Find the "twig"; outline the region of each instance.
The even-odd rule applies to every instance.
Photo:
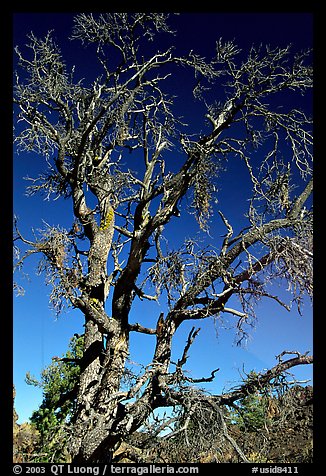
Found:
[[[221,211],[219,210],[218,212],[224,223],[228,231],[223,241],[221,252],[221,255],[224,256],[229,245],[229,239],[232,237],[233,233],[233,229]]]

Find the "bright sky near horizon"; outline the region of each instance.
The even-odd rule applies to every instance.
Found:
[[[301,317],[294,308],[289,312],[270,299],[262,303],[257,309],[258,321],[249,341],[242,348],[235,345],[231,318],[222,326],[216,326],[212,318],[199,323],[201,331],[191,349],[187,366],[194,378],[208,376],[213,369],[220,368],[214,381],[205,387],[212,393],[219,393],[238,383],[242,372],[252,370],[261,371],[276,364],[275,356],[285,350],[312,351],[313,341],[312,310],[310,303],[306,300]],[[42,401],[42,392],[38,389],[27,385],[24,380],[27,371],[39,378],[41,370],[50,363],[53,356],[60,356],[66,351],[72,334],[83,332],[81,313],[72,310],[56,319],[48,304],[51,289],[44,285],[44,275],[36,276],[34,270],[37,265],[37,257],[30,257],[25,270],[29,275],[29,279],[20,280],[25,288],[25,295],[14,299],[14,383],[16,387],[15,407],[19,417],[19,423],[27,420]],[[221,37],[226,40],[234,40],[242,50],[247,50],[253,44],[266,44],[284,47],[291,43],[296,51],[312,47],[313,36],[312,13],[211,13],[183,13],[171,20],[178,32],[176,40],[181,52],[192,49],[209,57],[214,51],[215,41]],[[14,155],[14,211],[19,219],[19,226],[24,236],[32,238],[32,228],[36,230],[44,226],[42,220],[48,223],[69,228],[71,224],[71,205],[67,200],[46,201],[40,196],[25,197],[26,176],[35,177],[42,169],[42,160],[31,153]],[[60,13],[15,13],[14,18],[14,46],[26,43],[26,36],[31,30],[40,38],[53,28],[56,41],[62,45],[62,52],[71,64],[76,61],[80,76],[85,76],[89,67],[87,52],[76,42],[64,44],[71,31],[73,15]],[[235,218],[240,224],[239,204],[247,199],[242,184],[241,171],[230,163],[231,170],[228,181],[220,184],[219,201],[226,215]],[[144,364],[154,344],[154,336],[136,335],[132,342],[132,356],[135,361]],[[180,357],[189,331],[195,323],[189,322],[184,325],[182,331],[175,336],[175,361]],[[158,316],[158,304],[151,303],[136,303],[133,315]],[[301,380],[312,379],[312,366],[303,366],[293,369],[294,376]],[[191,234],[192,221],[179,222],[180,240],[184,237],[185,232]],[[212,242],[216,239],[219,245],[222,232],[220,227],[213,224],[211,232]],[[170,245],[178,246],[178,228],[171,228]],[[183,83],[175,84],[176,91],[182,95]],[[186,103],[187,113],[192,113],[193,103]],[[286,290],[279,289],[281,297],[286,295]]]

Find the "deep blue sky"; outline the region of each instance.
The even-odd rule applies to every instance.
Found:
[[[302,318],[294,310],[289,313],[273,302],[265,302],[258,310],[259,321],[245,349],[234,346],[234,332],[230,330],[232,319],[225,322],[225,328],[218,327],[218,336],[212,319],[198,323],[202,329],[190,353],[188,365],[193,377],[208,376],[213,368],[220,367],[215,382],[206,387],[213,392],[219,392],[237,382],[243,367],[248,372],[253,369],[260,371],[275,364],[275,356],[284,350],[312,351],[312,312],[309,302],[305,305]],[[75,332],[82,332],[82,315],[77,312],[70,312],[56,320],[48,305],[49,288],[43,285],[43,276],[34,276],[33,267],[38,261],[31,258],[26,271],[30,273],[30,281],[25,281],[26,294],[14,301],[14,382],[16,386],[16,408],[21,422],[28,419],[41,400],[41,391],[25,384],[24,380],[27,370],[38,377],[41,369],[51,362],[51,357],[65,352],[70,338]],[[244,51],[254,44],[266,44],[283,47],[291,43],[296,50],[312,47],[313,14],[294,13],[185,13],[171,20],[178,32],[175,41],[181,54],[191,50],[209,56],[213,54],[216,40],[221,37],[225,40],[234,40]],[[69,227],[71,223],[70,204],[60,201],[48,202],[39,197],[25,198],[25,182],[23,177],[36,175],[42,168],[42,163],[34,154],[14,156],[14,210],[19,217],[22,231],[31,238],[30,229],[42,227],[42,219],[51,224]],[[78,75],[89,77],[90,65],[86,52],[78,42],[64,43],[65,39],[71,32],[72,14],[44,13],[16,13],[14,17],[14,45],[26,43],[25,37],[31,30],[38,36],[43,36],[52,28],[68,62],[77,64]],[[239,205],[245,197],[245,191],[241,186],[241,170],[234,166],[229,181],[221,184],[219,200],[226,215],[237,219],[240,227]],[[132,342],[133,360],[146,363],[146,353],[151,351],[154,344],[154,337],[138,335]],[[194,323],[190,322],[183,327],[183,331],[176,335],[175,359],[180,357],[187,333]],[[157,304],[149,303],[145,310],[137,303],[134,312],[135,320],[138,314],[158,315],[159,310]],[[294,370],[295,375],[301,379],[312,378],[312,367],[305,366]],[[191,234],[192,221],[188,220],[182,224],[181,241],[185,230]],[[184,102],[185,112],[196,114],[195,103]],[[212,243],[216,239],[219,246],[221,231],[213,226]],[[175,84],[175,92],[182,97],[183,81]],[[171,229],[172,244],[179,245],[176,230]],[[162,51],[166,45],[168,40],[162,40]]]

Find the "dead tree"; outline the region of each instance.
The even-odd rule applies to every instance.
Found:
[[[75,80],[75,68],[69,68],[50,32],[43,40],[30,34],[28,48],[16,48],[18,60],[14,98],[17,127],[15,143],[19,150],[38,152],[45,160],[44,173],[32,180],[28,189],[30,194],[43,193],[49,198],[63,197],[72,203],[71,231],[50,226],[32,240],[22,236],[16,222],[15,239],[18,269],[32,253],[42,253],[41,268],[53,286],[52,301],[59,311],[65,302],[80,310],[85,324],[85,345],[78,385],[77,408],[71,427],[70,451],[75,462],[104,461],[108,453],[144,424],[156,408],[171,406],[188,407],[189,401],[180,382],[193,384],[213,380],[216,370],[207,378],[191,379],[182,372],[189,349],[198,331],[192,330],[183,354],[172,372],[171,352],[174,335],[185,321],[198,321],[214,315],[217,320],[225,313],[233,315],[240,337],[255,317],[255,304],[262,298],[274,299],[287,308],[288,304],[269,292],[266,285],[274,279],[286,280],[298,306],[305,292],[312,296],[312,149],[311,118],[299,108],[301,95],[313,86],[309,52],[292,54],[290,48],[251,48],[245,57],[233,42],[217,41],[215,56],[209,61],[192,51],[186,56],[178,56],[173,48],[153,53],[147,47],[149,39],[154,45],[158,36],[172,33],[168,24],[169,14],[157,13],[76,14],[72,40],[95,46],[99,68],[93,79]],[[240,230],[216,204],[218,182],[227,171],[227,161],[238,161],[246,167],[250,185],[246,227]],[[172,251],[163,243],[165,225],[180,221],[185,213],[194,213],[202,231],[208,230],[210,220],[219,221],[225,232],[219,245],[203,249],[193,240],[187,238],[180,249]],[[197,133],[178,116],[169,80],[180,68],[188,68],[194,79],[188,81],[195,97],[203,106],[202,128]],[[157,339],[153,358],[126,391],[121,386],[129,355],[129,342],[133,333],[142,333]],[[131,305],[137,300],[161,300],[167,303],[167,311],[153,316],[151,328],[130,320]],[[279,109],[278,97],[290,92],[299,107]],[[228,306],[231,297],[239,299],[239,309]],[[229,402],[233,395],[214,400],[212,404]],[[205,96],[208,90],[217,100],[209,103]],[[187,209],[184,198],[191,204]]]

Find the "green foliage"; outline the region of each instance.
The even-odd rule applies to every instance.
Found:
[[[256,431],[263,427],[267,422],[268,418],[266,413],[267,405],[266,398],[258,394],[253,395],[249,395],[242,400],[239,408],[240,410],[234,418],[235,422],[241,430]]]
[[[57,358],[53,358],[51,364],[43,370],[40,382],[28,373],[26,375],[26,383],[43,388],[43,400],[38,410],[34,411],[31,418],[32,423],[38,431],[40,435],[40,446],[37,452],[43,455],[37,462],[46,462],[53,461],[60,462],[66,461],[65,450],[65,440],[64,423],[68,421],[72,417],[75,407],[76,389],[76,385],[80,371],[79,360],[82,358],[84,337],[75,335],[70,342],[68,351],[61,359]]]
[[[256,431],[264,427],[269,421],[267,409],[268,407],[268,398],[264,393],[260,393],[257,388],[257,391],[242,398],[238,405],[231,410],[231,419],[241,430]],[[248,375],[244,383],[249,383],[257,378],[257,374],[252,370]]]

